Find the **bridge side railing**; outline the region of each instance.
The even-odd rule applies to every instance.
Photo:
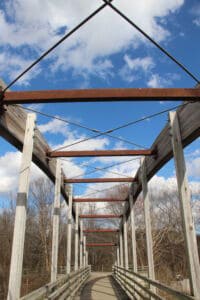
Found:
[[[169,299],[166,297],[171,297],[170,299],[190,300],[194,300],[195,298],[191,296],[184,294],[179,291],[176,290],[157,281],[153,280],[150,279],[144,276],[134,272],[118,266],[114,266],[113,269],[113,274],[112,274],[114,278],[128,295],[129,297],[139,299],[150,299],[149,296],[152,299],[160,300]],[[154,287],[154,289],[151,288]]]
[[[51,300],[58,299],[62,300],[67,299],[71,299],[78,291],[84,284],[90,275],[91,270],[91,266],[87,266],[78,270],[67,275],[62,275],[59,279],[52,283],[48,283],[48,284],[24,296],[24,297],[20,298],[20,300],[39,300],[46,299]]]

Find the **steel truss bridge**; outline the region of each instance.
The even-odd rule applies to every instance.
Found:
[[[16,208],[7,300],[74,299],[174,299],[200,299],[200,267],[194,223],[192,216],[190,191],[186,171],[185,159],[183,149],[200,136],[200,81],[182,64],[131,20],[114,6],[111,0],[102,0],[102,5],[75,27],[44,53],[8,85],[0,81],[0,134],[3,138],[22,152]],[[197,87],[193,88],[162,88],[152,89],[148,88],[114,89],[59,90],[43,91],[11,91],[10,88],[23,76],[65,40],[106,7],[109,7],[139,32],[197,83]],[[174,111],[169,111],[169,117],[167,125],[162,130],[149,149],[127,150],[75,151],[58,151],[52,150],[37,127],[35,113],[26,113],[22,105],[29,103],[53,103],[57,102],[68,103],[82,102],[135,101],[153,101],[167,101],[180,100],[184,102]],[[182,220],[190,286],[190,293],[186,295],[156,280],[155,273],[148,184],[151,178],[173,157],[175,163],[180,205],[180,211]],[[49,178],[55,184],[55,191],[52,229],[53,227],[52,241],[51,278],[49,283],[27,295],[21,297],[20,292],[21,287],[24,246],[26,227],[26,214],[28,197],[31,161],[35,163]],[[66,178],[61,166],[60,157],[96,157],[98,156],[142,156],[141,163],[134,178]],[[123,199],[95,198],[79,198],[74,195],[71,184],[92,182],[126,182],[131,184],[127,197]],[[137,242],[135,224],[135,204],[140,193],[142,193],[144,204],[145,228],[148,267],[146,276],[142,275],[138,269],[136,248]],[[88,250],[92,247],[111,247],[115,254],[112,275],[104,274],[91,274],[90,260],[88,262]],[[58,271],[58,257],[59,223],[61,203],[61,195],[68,205],[67,243],[67,255],[65,275],[61,275]],[[86,202],[124,202],[124,212],[120,215],[80,215],[79,210],[79,203]],[[109,228],[94,230],[82,227],[84,218],[91,219],[120,218],[120,228]],[[112,232],[118,235],[118,243],[99,243],[87,242],[86,237],[91,232],[99,232],[103,233]],[[72,218],[75,224],[74,269],[71,268],[72,260]],[[128,245],[127,230],[127,223],[130,218],[131,228],[131,245]],[[131,247],[131,253],[133,265],[130,270],[128,247]],[[110,135],[108,131],[100,134]]]

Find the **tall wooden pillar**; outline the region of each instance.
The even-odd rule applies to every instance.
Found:
[[[135,272],[137,272],[137,260],[136,243],[136,238],[135,221],[134,204],[133,200],[133,196],[130,192],[129,197],[130,212],[131,228],[131,234],[132,250],[132,254],[133,270]]]
[[[75,256],[74,270],[77,271],[78,269],[78,250],[79,246],[78,248],[79,240],[79,207],[77,202],[75,205],[76,206],[75,213],[76,213],[75,220],[75,254],[74,258]]]
[[[117,246],[117,265],[119,268],[120,264],[120,255],[119,246]]]
[[[147,181],[146,172],[145,158],[142,158],[141,161],[141,177],[142,187],[144,206],[145,228],[146,232],[146,245],[147,249],[148,269],[148,274],[150,279],[155,280],[154,260],[153,257],[153,246],[152,231],[151,227],[150,208],[150,203],[148,189]],[[151,288],[153,292],[154,291],[156,290],[155,287],[152,286]]]
[[[198,251],[196,235],[193,217],[192,218],[191,201],[191,196],[186,171],[186,167],[182,143],[180,128],[179,123],[178,116],[176,112],[170,112],[169,116],[171,131],[171,137],[174,157],[176,172],[180,205],[184,235],[186,250],[187,259],[189,271],[189,275],[191,291],[192,295],[196,297],[195,299],[200,299],[200,269]]]
[[[123,238],[124,238],[123,240],[124,244],[123,242],[124,246],[124,257],[125,269],[128,269],[129,268],[128,255],[128,244],[127,229],[127,219],[124,213],[123,218]]]
[[[79,245],[80,249],[80,253],[79,251],[80,259],[80,268],[84,267],[83,266],[83,220],[80,220],[80,247]]]
[[[124,265],[124,261],[123,246],[123,234],[121,230],[120,229],[119,235],[120,249],[120,267],[122,267],[123,269]]]
[[[14,228],[12,249],[10,270],[8,292],[8,296],[6,297],[10,300],[15,300],[20,298],[20,294],[22,274],[23,257],[24,249],[25,232],[26,226],[27,203],[29,187],[30,172],[32,157],[34,137],[34,133],[35,123],[36,118],[35,114],[28,114],[27,117],[25,133],[24,138],[24,142],[22,154],[20,171],[19,180],[19,185],[17,197],[15,217]]]
[[[72,237],[71,239],[72,231],[72,201],[73,193],[72,186],[69,186],[68,189],[68,213],[67,230],[67,254],[66,271],[68,275],[71,271],[71,245]]]
[[[86,237],[84,234],[83,241],[83,266],[86,267]]]
[[[61,182],[61,165],[59,160],[57,158],[56,173],[55,189],[54,200],[53,219],[53,224],[52,243],[52,251],[51,270],[51,282],[53,282],[57,280],[57,269],[58,257],[59,237],[59,232],[60,212],[60,202]]]

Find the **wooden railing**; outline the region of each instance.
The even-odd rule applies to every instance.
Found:
[[[22,300],[40,300],[47,299],[52,300],[57,299],[61,300],[68,299],[72,299],[78,291],[84,284],[90,275],[91,269],[89,265],[88,267],[82,268],[74,272],[72,272],[68,275],[61,275],[59,279],[53,283],[49,283],[46,285],[28,294],[21,298],[19,299]]]
[[[148,278],[132,271],[114,265],[113,270],[113,274],[114,279],[118,282],[123,289],[131,299],[151,299],[161,300],[168,299],[192,300],[196,300],[196,298],[182,293],[157,281]]]

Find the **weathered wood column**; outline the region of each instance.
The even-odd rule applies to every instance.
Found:
[[[30,172],[32,157],[34,134],[35,122],[36,118],[35,114],[28,114],[27,117],[25,133],[24,138],[24,142],[22,154],[20,171],[19,180],[19,185],[16,203],[16,207],[14,227],[13,239],[11,259],[10,271],[8,291],[8,299],[11,300],[20,299],[20,294],[22,274],[23,257],[24,249],[25,231],[26,225],[27,203],[29,187]]]
[[[58,257],[59,237],[59,233],[60,213],[60,203],[61,183],[61,165],[59,160],[57,160],[56,171],[55,189],[54,198],[53,217],[53,223],[52,242],[52,248],[51,267],[51,282],[53,282],[57,280],[57,269]]]
[[[176,172],[180,205],[184,235],[184,236],[189,273],[190,284],[191,290],[192,295],[196,297],[195,299],[200,299],[200,269],[198,251],[195,227],[192,215],[191,203],[191,194],[186,172],[186,167],[183,149],[182,144],[181,134],[179,124],[178,116],[176,112],[170,112],[169,117],[171,130],[170,134],[171,134],[172,145],[173,149]]]
[[[132,250],[132,254],[133,270],[135,272],[137,272],[137,260],[136,243],[136,238],[135,221],[135,216],[134,207],[133,196],[130,192],[129,197],[130,212],[131,228],[131,234]]]
[[[146,246],[147,250],[148,268],[148,274],[150,279],[155,280],[154,260],[153,257],[153,246],[152,231],[151,227],[150,208],[150,203],[148,189],[147,181],[146,172],[145,158],[143,157],[141,160],[141,177],[142,187],[144,206],[145,228],[146,234]],[[152,291],[156,291],[155,287],[151,286]]]
[[[71,238],[72,232],[72,201],[73,191],[72,186],[69,186],[68,189],[68,213],[67,230],[67,257],[66,268],[66,272],[68,275],[71,271],[71,246],[72,236]]]
[[[119,246],[117,246],[117,265],[119,268],[120,264],[120,255]]]
[[[86,237],[84,234],[83,241],[83,266],[86,267]]]
[[[123,236],[124,252],[124,261],[125,269],[128,269],[129,268],[128,255],[128,244],[127,229],[127,219],[124,213],[123,218]]]
[[[77,271],[78,269],[78,250],[79,246],[78,248],[79,240],[79,206],[77,202],[75,205],[76,208],[75,209],[76,216],[75,217],[75,254],[74,258],[75,256],[74,270]]]
[[[80,250],[79,254],[80,256],[80,268],[84,267],[83,266],[83,220],[80,220],[80,246],[79,244]]]
[[[123,269],[124,265],[124,261],[123,246],[123,234],[121,230],[120,229],[119,235],[120,249],[120,267],[122,267]]]
[[[86,266],[88,266],[88,251],[86,251]]]

